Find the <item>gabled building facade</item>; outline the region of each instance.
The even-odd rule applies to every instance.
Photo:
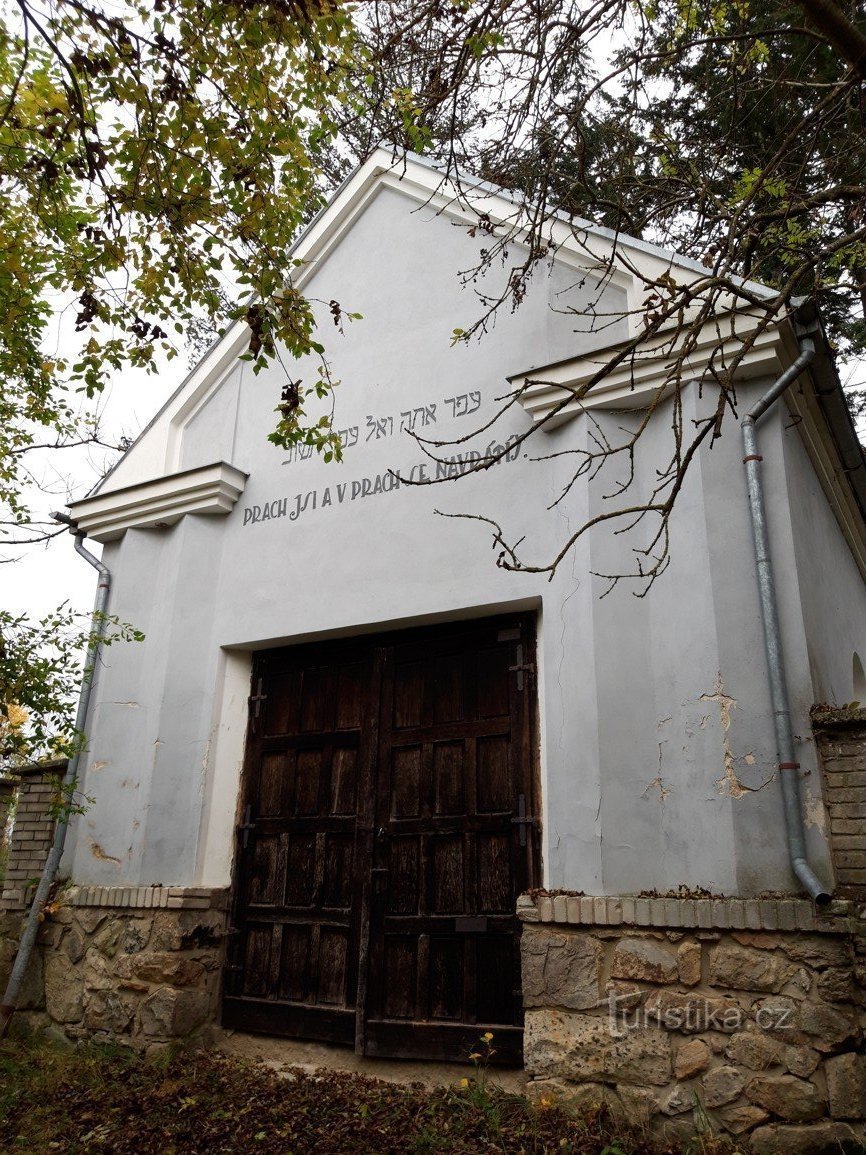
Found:
[[[756,336],[749,312],[719,313],[688,354],[689,387],[666,397],[673,347],[660,338],[581,397],[580,387],[639,332],[647,280],[699,278],[701,268],[639,242],[551,222],[551,259],[538,265],[519,309],[501,312],[480,342],[451,343],[508,271],[460,275],[484,260],[485,228],[520,227],[520,205],[482,184],[453,189],[427,164],[378,152],[355,174],[298,243],[298,287],[312,299],[364,315],[327,341],[345,460],[329,464],[305,447],[279,451],[267,442],[285,372],[280,364],[253,376],[241,325],[217,343],[96,492],[70,509],[112,572],[111,612],[145,632],[146,642],[105,653],[94,690],[84,790],[96,803],[73,824],[63,870],[72,882],[48,982],[74,992],[61,1009],[70,1034],[105,1031],[144,1045],[217,1020],[230,1027],[347,1044],[369,1055],[465,1058],[481,1031],[493,1031],[500,1059],[525,1063],[550,1094],[593,1093],[655,1120],[688,1117],[696,1099],[731,1131],[782,1144],[786,1127],[822,1126],[841,1136],[860,1124],[841,1087],[866,1085],[851,917],[866,882],[866,781],[856,709],[812,728],[811,707],[858,700],[866,657],[866,474],[817,321],[792,317]],[[670,564],[644,598],[600,576],[625,572],[640,541],[600,521],[580,537],[553,575],[497,568],[488,524],[501,525],[528,558],[551,558],[572,532],[610,508],[612,476],[587,474],[557,503],[578,455],[654,413],[633,460],[636,492],[648,492],[669,458],[673,405],[689,427],[712,406],[699,384],[726,341],[741,356],[733,383],[742,414],[799,358],[806,339],[815,356],[760,424],[761,464],[796,759],[779,770],[744,455],[735,422],[696,455],[671,518]],[[809,897],[793,870],[780,779],[795,774],[805,855],[818,884]],[[491,453],[498,462],[484,471],[467,468]],[[749,1046],[765,1047],[760,1075]],[[667,1021],[676,1008],[695,1023]]]

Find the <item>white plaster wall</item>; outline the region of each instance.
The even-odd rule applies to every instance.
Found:
[[[548,514],[573,459],[517,460],[456,482],[353,497],[353,485],[417,466],[424,452],[399,426],[401,412],[435,402],[438,422],[422,432],[459,438],[496,411],[509,374],[611,342],[615,328],[593,337],[588,317],[594,304],[609,313],[622,306],[623,293],[578,283],[572,271],[540,269],[526,302],[515,314],[499,312],[493,330],[472,346],[450,347],[451,331],[477,315],[477,283],[460,290],[457,271],[471,267],[473,241],[443,217],[424,216],[391,191],[381,194],[306,287],[311,296],[363,313],[364,320],[324,334],[337,379],[336,426],[359,430],[341,465],[293,460],[267,442],[282,381],[280,371],[231,371],[225,387],[194,417],[183,438],[184,468],[224,458],[250,475],[240,502],[226,519],[191,516],[168,531],[130,531],[106,552],[116,576],[111,610],[147,631],[145,644],[109,650],[96,691],[86,789],[97,802],[75,829],[65,867],[82,883],[226,884],[229,879],[251,649],[282,642],[534,606],[540,614],[539,679],[545,882],[550,886],[611,893],[687,885],[743,893],[793,887],[786,860],[778,792],[772,787],[730,793],[728,769],[757,786],[774,761],[737,427],[697,460],[673,518],[672,566],[645,600],[623,586],[602,601],[593,571],[616,567],[638,538],[614,538],[605,526],[583,537],[555,575],[512,575],[496,567],[489,529],[478,522],[440,517],[436,512],[481,514],[498,519],[528,561],[548,561],[569,531],[606,507],[610,476],[579,485]],[[670,451],[670,427],[661,413],[637,456],[637,486],[645,491]],[[806,641],[796,575],[787,579],[783,624],[793,639],[788,660],[801,664]],[[588,445],[589,421],[583,416],[531,445],[534,455]],[[519,408],[510,408],[482,438],[443,452],[480,448],[526,430],[530,421]],[[449,417],[445,399],[480,392],[483,403],[474,417]],[[287,516],[253,521],[249,512],[286,499]],[[394,418],[394,432],[368,438],[369,418]],[[611,436],[629,419],[607,412],[597,417]],[[773,531],[793,559],[790,525]],[[312,491],[317,502],[290,518]],[[310,366],[288,366],[307,379]]]
[[[866,586],[860,581],[855,562],[814,472],[796,426],[788,420],[780,435],[793,528],[798,581],[808,647],[813,701],[840,705],[855,699],[853,680],[853,655],[856,651],[866,663]]]

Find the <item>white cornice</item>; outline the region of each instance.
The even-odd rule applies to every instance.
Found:
[[[742,341],[754,324],[746,313],[737,316],[738,335],[724,340],[717,324],[707,326],[680,369],[676,367],[677,351],[672,337],[660,338],[622,365],[611,370],[580,400],[569,399],[613,359],[622,346],[611,346],[588,355],[512,375],[508,379],[515,389],[524,388],[519,400],[536,425],[550,432],[590,409],[644,409],[670,392],[674,368],[682,381],[705,379],[711,355],[717,370],[742,349]],[[785,402],[797,421],[797,429],[824,492],[864,580],[866,576],[866,528],[825,417],[821,410],[811,374],[806,374],[785,393]],[[760,332],[738,365],[733,380],[743,381],[762,376],[776,377],[795,360],[800,349],[791,327],[787,324]],[[730,332],[731,317],[725,320]],[[563,400],[563,408],[553,412]]]
[[[535,424],[551,431],[589,409],[644,409],[671,391],[676,381],[701,380],[712,366],[719,373],[742,352],[744,339],[753,342],[739,362],[733,377],[734,381],[778,374],[787,362],[784,337],[779,329],[765,329],[753,337],[755,325],[746,314],[737,318],[739,333],[730,335],[731,318],[706,325],[680,365],[681,347],[677,333],[663,334],[646,342],[611,369],[606,369],[623,350],[623,345],[612,345],[582,356],[511,375],[508,380],[517,389],[521,389],[520,402]],[[603,376],[581,399],[575,396],[603,371]]]
[[[224,515],[230,512],[243,490],[248,475],[226,462],[219,462],[210,465],[172,474],[150,481],[87,498],[69,505],[71,516],[90,538],[100,542],[106,542],[118,538],[129,528],[162,528],[174,524],[187,514]]]
[[[785,397],[789,409],[797,422],[797,429],[825,495],[833,511],[840,529],[848,544],[862,577],[866,582],[866,527],[826,421],[819,404],[814,383],[810,376],[787,390]]]

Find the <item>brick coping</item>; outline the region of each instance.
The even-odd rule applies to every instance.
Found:
[[[59,894],[60,903],[74,907],[99,907],[135,909],[172,909],[191,910],[226,909],[229,893],[226,888],[214,888],[171,886],[115,887],[84,886],[73,886]]]
[[[825,913],[818,914],[811,900],[800,898],[703,898],[609,896],[599,897],[537,893],[520,895],[517,905],[517,916],[521,921],[578,925],[607,926],[627,925],[668,929],[800,931],[839,934],[848,932],[847,920],[858,915],[855,903],[835,900]],[[866,908],[858,916],[866,917]]]
[[[588,896],[537,893],[520,895],[517,902],[517,915],[520,921],[591,926],[630,926],[669,929],[784,931],[841,934],[848,932],[848,919],[866,917],[866,908],[858,911],[855,902],[835,900],[826,913],[819,914],[811,901],[803,898],[700,898],[613,896]],[[153,909],[226,910],[230,893],[227,888],[168,886],[121,887],[73,886],[60,893],[60,902],[67,906],[130,909]]]

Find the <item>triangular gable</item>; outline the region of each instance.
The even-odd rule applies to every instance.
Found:
[[[302,233],[291,252],[294,258],[303,263],[294,277],[294,285],[301,291],[382,186],[394,189],[416,203],[471,227],[483,214],[496,226],[508,225],[518,243],[528,224],[528,211],[519,198],[475,178],[461,178],[459,187],[425,159],[409,154],[399,157],[381,147],[347,179],[328,204]],[[206,404],[248,345],[249,336],[246,324],[238,320],[211,347],[121,459],[92,492],[100,495],[175,473],[180,469],[183,426]],[[676,270],[680,279],[688,281],[707,275],[707,270],[697,262],[679,256],[651,244],[583,221],[570,221],[564,217],[551,217],[548,224],[555,260],[624,288],[628,294],[629,317],[637,329],[646,279],[654,279]],[[763,295],[769,291],[754,283],[750,291]]]
[[[212,346],[91,495],[71,507],[82,528],[98,540],[109,540],[130,527],[171,525],[186,513],[228,513],[243,490],[245,477],[227,461],[184,471],[181,463],[184,430],[220,388],[249,344],[247,324],[238,320]],[[526,237],[531,211],[519,197],[474,178],[461,177],[458,185],[425,159],[378,149],[346,181],[300,236],[291,253],[299,265],[293,282],[301,292],[382,189],[392,189],[418,206],[471,228],[482,216],[495,227],[506,227],[517,244]],[[521,403],[533,420],[549,431],[590,407],[633,408],[668,386],[670,365],[677,357],[676,326],[650,340],[630,364],[607,374],[580,403],[573,400],[574,390],[596,376],[614,349],[601,347],[587,355],[549,365],[516,366],[508,381],[522,389]],[[647,283],[673,276],[679,284],[693,283],[712,274],[704,265],[641,240],[559,214],[545,222],[554,262],[625,291],[630,337],[641,335]],[[801,432],[819,479],[866,578],[866,490],[855,484],[866,471],[862,451],[847,422],[844,399],[836,377],[837,403],[831,414],[826,403],[828,370],[819,382],[820,406],[788,396],[788,405],[802,422]],[[708,354],[729,344],[734,357],[744,335],[754,333],[758,319],[735,301],[720,300],[714,321],[707,323],[685,368],[698,381],[706,370]],[[737,379],[776,375],[797,357],[797,340],[792,322],[786,318],[761,331],[737,370]],[[774,291],[754,282],[742,282],[748,297],[772,297]],[[172,495],[170,502],[162,492],[164,478]]]

